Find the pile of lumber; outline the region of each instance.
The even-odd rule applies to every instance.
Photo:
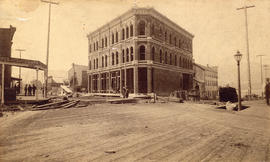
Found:
[[[132,103],[137,103],[137,99],[131,98],[122,98],[118,99],[114,99],[108,100],[106,101],[112,104],[117,104]]]
[[[61,100],[59,101],[53,101],[50,103],[40,105],[36,105],[32,107],[32,111],[41,110],[55,109],[62,108],[67,109],[65,108],[80,107],[85,107],[89,105],[83,104],[77,104],[81,101],[79,100]]]

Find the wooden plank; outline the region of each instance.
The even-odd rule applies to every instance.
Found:
[[[68,102],[68,100],[63,100],[65,101],[61,101],[50,103],[37,106],[37,108],[40,108],[54,105],[62,104]]]

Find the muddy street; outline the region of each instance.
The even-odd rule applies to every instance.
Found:
[[[270,161],[270,107],[266,107],[262,101],[245,102],[250,107],[240,112],[231,112],[221,109],[217,109],[213,106],[204,104],[185,103],[181,104],[177,103],[153,104],[101,104],[91,105],[85,108],[77,108],[19,112],[0,118],[0,161],[121,161],[125,162],[130,161]]]

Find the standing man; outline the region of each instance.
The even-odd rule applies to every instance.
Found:
[[[28,87],[27,83],[24,88],[25,94],[26,97],[27,95]]]
[[[32,87],[29,83],[28,88],[28,95],[31,96],[32,94]]]
[[[36,88],[37,87],[33,84],[32,88],[33,92],[33,96],[35,96]]]
[[[269,78],[266,79],[265,93],[266,101],[267,105],[269,105],[270,91],[270,87]]]

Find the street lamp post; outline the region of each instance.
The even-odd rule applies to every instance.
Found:
[[[242,56],[242,54],[238,51],[237,50],[237,54],[234,55],[235,60],[237,61],[238,71],[238,111],[242,110],[241,109],[241,92],[240,77],[240,63]]]

